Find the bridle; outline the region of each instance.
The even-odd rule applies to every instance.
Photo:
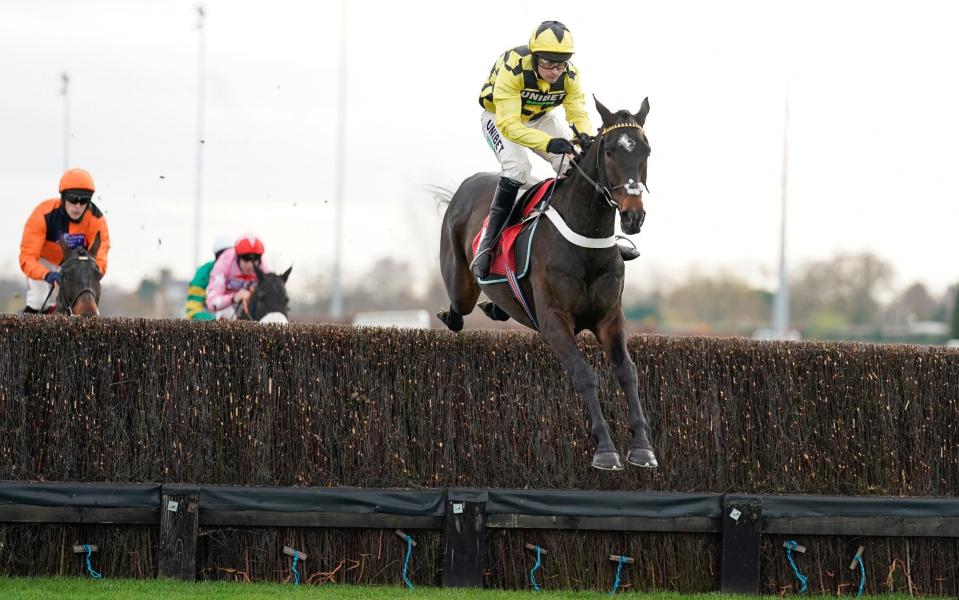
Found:
[[[67,314],[72,316],[73,312],[72,308],[78,299],[85,294],[90,294],[98,305],[99,301],[99,294],[92,288],[88,286],[78,291],[68,303],[64,303],[65,310]],[[80,255],[69,258],[61,263],[61,273],[63,270],[63,266],[72,261],[92,261],[91,257],[84,255]],[[61,282],[60,287],[60,291],[58,295],[62,296],[64,293],[64,286]],[[94,260],[93,265],[99,274],[99,268]]]
[[[591,184],[599,195],[613,208],[621,210],[620,205],[612,198],[612,193],[619,189],[625,189],[628,195],[642,197],[642,187],[645,183],[637,182],[630,178],[624,183],[613,187],[609,187],[605,164],[603,160],[606,134],[615,129],[626,128],[643,129],[640,125],[632,123],[620,123],[605,128],[596,135],[599,140],[596,155],[596,162],[597,182],[590,178],[574,159],[571,163],[585,180]]]

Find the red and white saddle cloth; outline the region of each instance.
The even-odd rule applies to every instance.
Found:
[[[530,250],[538,219],[526,220],[546,197],[556,179],[547,179],[535,185],[526,192],[518,204],[522,206],[521,212],[514,208],[509,220],[510,224],[503,231],[493,250],[493,260],[488,277],[479,281],[483,284],[509,283],[509,278],[514,276],[517,280],[526,276],[529,271],[530,261]],[[489,217],[487,216],[480,231],[475,236],[472,243],[474,255],[487,228]]]

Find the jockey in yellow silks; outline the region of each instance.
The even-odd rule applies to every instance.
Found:
[[[487,277],[492,260],[492,247],[507,219],[519,189],[529,178],[531,167],[526,148],[548,161],[558,170],[563,159],[574,152],[572,144],[573,133],[568,125],[552,111],[558,106],[563,106],[567,123],[572,123],[582,136],[592,136],[594,132],[585,109],[578,71],[569,61],[574,52],[573,38],[566,26],[556,21],[546,21],[539,25],[530,37],[529,44],[508,50],[499,56],[482,89],[479,100],[483,109],[481,121],[485,138],[501,165],[500,179],[491,205],[489,222],[471,267],[474,274],[481,279]]]

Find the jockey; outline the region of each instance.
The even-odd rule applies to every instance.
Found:
[[[574,152],[571,129],[551,111],[558,106],[563,105],[566,120],[575,126],[584,142],[593,135],[594,131],[586,111],[578,71],[569,61],[574,52],[573,38],[566,26],[557,21],[545,21],[539,25],[530,37],[528,45],[510,49],[499,56],[482,89],[479,101],[483,109],[481,123],[485,138],[501,165],[500,179],[492,200],[488,224],[470,268],[479,279],[487,277],[492,261],[492,250],[510,213],[520,187],[527,182],[532,168],[525,149],[529,149],[552,164],[554,170],[559,170],[563,159]],[[625,256],[634,250],[623,248],[622,252],[627,260],[636,256]]]
[[[21,241],[19,259],[21,269],[27,279],[26,307],[23,312],[29,314],[51,311],[57,305],[53,286],[60,283],[60,263],[63,259],[63,251],[58,242],[65,237],[67,244],[72,248],[84,247],[89,249],[99,232],[100,246],[95,259],[102,275],[106,273],[110,244],[108,228],[104,214],[92,201],[95,186],[91,175],[83,169],[74,168],[66,171],[60,179],[59,186],[60,197],[45,200],[35,207],[25,225]]]
[[[207,262],[198,268],[189,285],[186,306],[186,315],[188,319],[195,320],[209,321],[215,319],[214,315],[206,310],[206,292],[210,277],[215,261],[225,251],[234,246],[234,237],[220,234],[215,240],[213,246],[214,260]]]
[[[250,233],[237,239],[233,247],[226,250],[217,258],[210,274],[210,281],[206,290],[206,306],[220,319],[235,319],[237,315],[236,306],[248,300],[257,282],[256,267],[265,273],[271,272],[262,257],[265,249],[263,242]]]

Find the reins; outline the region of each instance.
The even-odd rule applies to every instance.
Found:
[[[46,308],[48,302],[53,293],[55,286],[51,285],[48,293],[45,298],[38,312],[41,314],[43,314]]]
[[[236,318],[240,319],[242,314],[247,318],[244,320],[254,320],[249,304],[256,290],[256,285],[244,289],[250,290],[250,296],[237,303]],[[242,310],[242,313],[239,311]]]

